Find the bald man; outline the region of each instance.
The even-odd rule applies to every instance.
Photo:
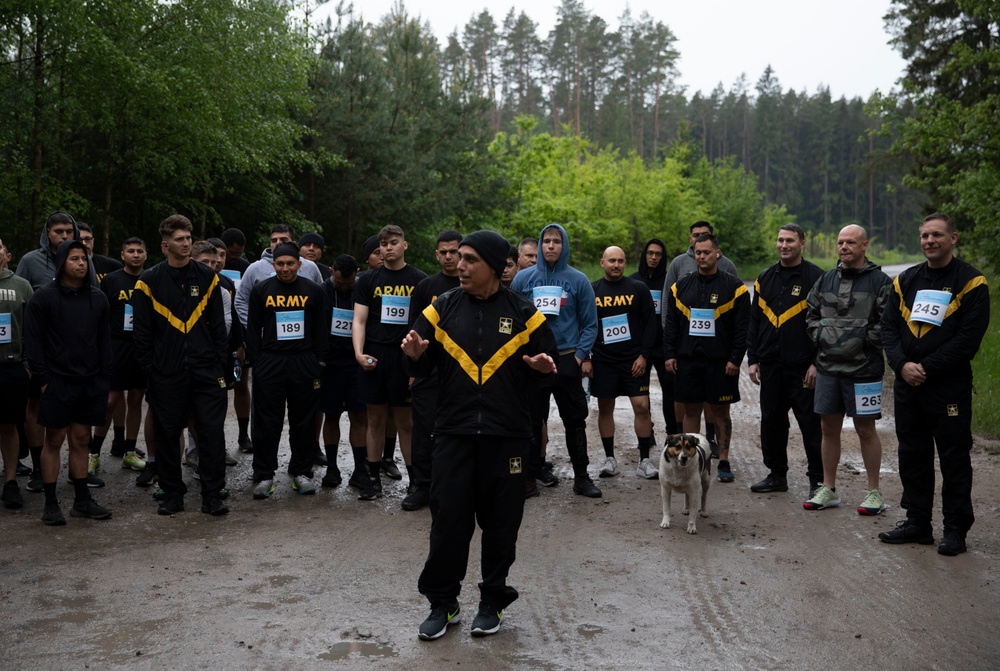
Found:
[[[867,475],[867,488],[857,510],[860,515],[877,515],[885,508],[879,482],[882,448],[876,429],[876,420],[881,417],[882,381],[885,366],[882,347],[880,322],[892,281],[879,267],[867,259],[868,235],[864,228],[851,224],[840,231],[837,241],[839,260],[838,267],[823,274],[807,296],[807,333],[817,347],[814,411],[821,416],[822,441],[823,483],[803,505],[806,510],[819,510],[840,505],[841,499],[836,487],[836,477],[841,451],[841,431],[845,415],[851,417],[860,441],[862,456]]]
[[[658,478],[658,467],[649,458],[652,440],[652,430],[649,395],[650,370],[649,359],[656,337],[656,322],[655,305],[650,291],[645,284],[624,275],[626,263],[624,251],[614,246],[605,249],[600,261],[604,276],[592,283],[598,317],[599,333],[592,352],[592,375],[591,394],[598,399],[598,426],[606,457],[599,473],[601,477],[613,477],[619,473],[614,447],[614,412],[617,396],[629,397],[634,415],[634,430],[637,437],[639,456],[636,473],[640,478],[653,479]]]

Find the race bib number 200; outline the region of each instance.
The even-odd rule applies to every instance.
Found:
[[[610,344],[627,341],[631,339],[629,324],[627,315],[617,315],[604,318],[601,320],[602,324],[603,342],[606,344]]]

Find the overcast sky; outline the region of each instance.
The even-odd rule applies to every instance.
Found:
[[[678,41],[680,81],[690,96],[696,91],[710,92],[720,81],[727,90],[745,72],[751,89],[770,63],[783,87],[813,93],[821,85],[829,86],[833,97],[867,97],[875,90],[890,91],[901,74],[905,63],[889,45],[882,18],[889,6],[890,0],[845,0],[822,2],[818,0],[644,0],[584,0],[584,8],[605,20],[614,32],[627,3],[636,19],[645,11],[671,29]],[[512,5],[518,13],[523,10],[538,26],[538,35],[544,40],[556,22],[557,0],[530,2],[526,0],[406,0],[406,11],[429,23],[443,45],[447,35],[457,28],[459,35],[472,16],[488,8],[499,27]],[[376,22],[391,10],[396,0],[355,0],[354,7],[368,22]],[[318,17],[332,13],[336,3],[332,1],[319,9]]]

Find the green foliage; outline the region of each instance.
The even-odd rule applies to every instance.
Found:
[[[893,148],[898,154],[912,157],[913,165],[907,184],[926,191],[930,199],[928,209],[948,212],[975,247],[981,259],[995,269],[1000,268],[1000,225],[995,214],[1000,207],[1000,141],[995,127],[1000,110],[1000,13],[995,2],[980,0],[894,0],[888,19],[894,33],[893,43],[908,61],[901,101],[886,99],[878,101],[885,117],[884,126],[900,134]]]
[[[995,439],[1000,438],[1000,389],[991,382],[1000,379],[1000,320],[994,314],[978,353],[972,363],[975,386],[975,393],[973,397],[973,432]],[[1000,304],[1000,291],[993,277],[987,277],[991,287],[991,305]]]

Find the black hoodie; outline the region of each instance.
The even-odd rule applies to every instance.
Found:
[[[654,358],[663,358],[663,332],[662,325],[663,287],[668,266],[666,255],[666,246],[660,239],[654,238],[647,242],[639,259],[638,266],[638,271],[628,277],[637,280],[648,286],[654,300],[656,319],[656,329],[654,345],[650,352],[650,356]],[[658,244],[664,251],[659,263],[655,268],[650,268],[646,262],[646,252],[651,244]]]
[[[60,245],[55,257],[56,279],[34,293],[26,308],[25,325],[25,347],[32,376],[45,386],[52,376],[73,381],[83,381],[97,378],[104,386],[109,386],[112,374],[112,353],[110,335],[110,310],[106,296],[86,279],[80,288],[71,288],[61,282],[63,268],[72,248],[86,251],[81,241],[69,240]]]

